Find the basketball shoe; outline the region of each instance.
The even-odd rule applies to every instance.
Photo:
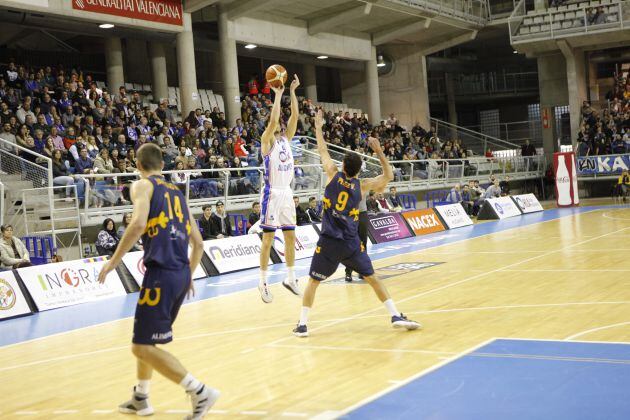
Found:
[[[153,414],[154,410],[149,401],[148,395],[140,393],[136,391],[136,387],[134,386],[132,397],[130,400],[120,405],[119,406],[119,412],[127,414],[135,414],[139,416],[148,416]]]
[[[220,395],[219,391],[202,384],[198,389],[191,391],[187,391],[187,393],[191,399],[192,409],[192,414],[186,416],[184,420],[196,420],[204,418],[207,413],[216,402]]]
[[[291,280],[287,279],[283,280],[282,285],[288,290],[294,294],[294,295],[301,296],[301,293],[296,279]]]
[[[405,328],[408,330],[413,330],[417,329],[421,327],[420,323],[408,319],[405,315],[401,313],[400,316],[392,316],[391,321],[393,328]]]
[[[307,326],[305,325],[299,325],[299,323],[293,331],[294,335],[298,337],[308,337],[308,333]]]
[[[258,288],[262,299],[264,303],[271,303],[273,300],[273,296],[270,291],[269,289],[269,285],[266,283],[259,283]]]

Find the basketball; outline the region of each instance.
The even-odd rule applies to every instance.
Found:
[[[280,87],[286,83],[288,77],[286,69],[282,65],[274,64],[269,67],[266,71],[266,75],[265,76],[267,81],[271,86],[276,88]]]

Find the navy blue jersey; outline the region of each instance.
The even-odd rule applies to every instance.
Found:
[[[331,238],[348,240],[356,238],[358,233],[359,211],[359,204],[361,200],[361,194],[360,181],[356,178],[347,178],[343,172],[337,172],[325,188],[323,203],[324,207],[322,225],[322,235]]]
[[[146,267],[156,267],[174,270],[179,270],[189,266],[188,249],[191,226],[184,196],[177,186],[168,182],[162,176],[152,176],[148,178],[153,185],[153,193],[151,198],[149,214],[144,234],[141,236],[144,250],[144,263]]]

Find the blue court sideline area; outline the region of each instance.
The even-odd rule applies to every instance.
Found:
[[[9,345],[130,317],[134,315],[138,294],[133,293],[122,297],[117,297],[89,303],[36,313],[30,316],[12,319],[0,322],[0,346]],[[462,228],[375,245],[369,248],[369,255],[374,261],[408,252],[418,251],[508,230],[597,210],[606,209],[624,208],[624,206],[584,206],[586,207],[551,209],[508,219],[485,222]],[[259,274],[258,268],[195,280],[196,297],[184,304],[189,304],[257,287]],[[269,283],[278,283],[286,277],[286,268],[284,264],[274,264],[269,267]],[[300,277],[308,275],[311,259],[296,260],[296,275]]]
[[[534,419],[561,420],[630,419],[630,344],[607,343],[497,339],[489,343],[360,407],[341,418],[348,419],[410,419],[453,420]]]

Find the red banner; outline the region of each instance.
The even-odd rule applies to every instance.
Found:
[[[130,18],[181,26],[183,12],[181,0],[72,0],[73,9],[90,12],[106,14]]]

